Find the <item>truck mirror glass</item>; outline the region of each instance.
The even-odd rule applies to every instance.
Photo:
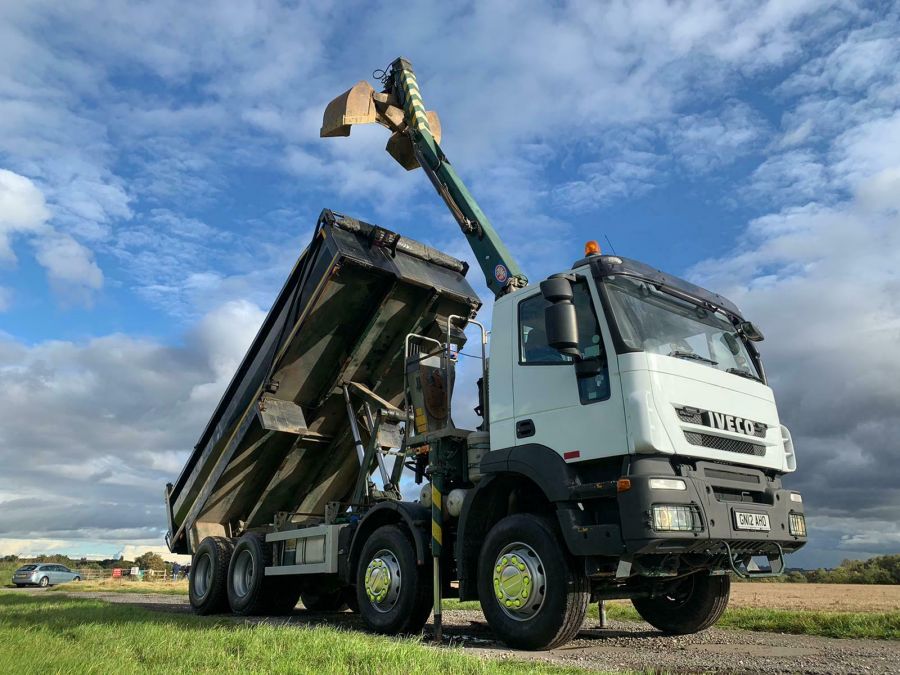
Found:
[[[739,324],[739,333],[747,339],[754,342],[760,342],[764,340],[764,336],[761,330],[749,321],[744,321]]]
[[[545,324],[548,345],[564,354],[571,356],[576,360],[580,359],[578,328],[575,308],[573,301],[572,279],[565,275],[556,275],[540,283],[543,297],[551,304],[545,308]]]

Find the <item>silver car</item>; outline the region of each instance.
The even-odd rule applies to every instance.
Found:
[[[16,570],[12,578],[12,582],[19,587],[27,585],[36,585],[43,587],[74,581],[82,580],[78,573],[60,564],[41,563],[39,564],[27,564]]]

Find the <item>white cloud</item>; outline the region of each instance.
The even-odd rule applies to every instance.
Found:
[[[213,311],[185,338],[183,346],[175,347],[115,334],[79,343],[52,340],[28,346],[0,333],[0,388],[4,393],[4,404],[0,410],[0,456],[4,477],[15,477],[14,484],[4,480],[0,501],[0,536],[9,539],[36,539],[158,542],[165,527],[160,486],[173,480],[261,323],[264,312],[248,302],[232,302]]]
[[[64,296],[72,300],[89,302],[92,292],[102,287],[104,275],[94,261],[91,252],[68,234],[58,232],[48,221],[51,215],[40,189],[28,178],[0,168],[0,260],[15,261],[15,255],[11,246],[11,237],[15,234],[28,233],[31,237],[37,262],[46,270],[50,283]],[[5,302],[0,294],[0,308],[8,305],[8,294]]]
[[[896,345],[900,339],[900,192],[900,119],[896,114],[853,126],[835,140],[828,154],[832,162],[821,170],[831,176],[830,183],[854,196],[829,203],[835,192],[822,189],[821,200],[787,208],[752,221],[737,249],[740,253],[700,263],[693,270],[694,278],[736,300],[747,314],[763,326],[768,338],[762,349],[785,422],[793,428],[801,466],[794,484],[812,495],[811,508],[821,516],[885,520],[900,507],[900,472],[895,461],[900,433],[900,362],[896,357]],[[807,200],[816,194],[794,194]]]
[[[100,289],[103,284],[103,274],[92,258],[90,251],[70,236],[56,234],[39,239],[35,244],[37,261],[47,270],[49,280],[61,294],[78,293]]]
[[[12,235],[23,233],[33,233],[41,230],[50,216],[43,195],[34,183],[27,178],[5,169],[0,169],[0,262],[14,262],[16,258],[11,245]]]

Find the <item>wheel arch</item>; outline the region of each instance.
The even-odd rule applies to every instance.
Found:
[[[503,517],[516,513],[531,512],[555,516],[555,503],[568,499],[571,488],[576,481],[573,471],[555,451],[538,443],[487,453],[482,461],[481,468],[484,477],[469,495],[460,514],[456,543],[456,552],[461,600],[478,599],[476,582],[478,557],[482,543],[488,532]]]
[[[383,502],[370,509],[361,520],[352,536],[346,567],[340,571],[345,583],[352,584],[359,556],[368,537],[381,526],[399,524],[408,531],[412,539],[416,555],[417,564],[424,564],[429,554],[430,541],[426,532],[430,526],[430,510],[416,503],[408,502]]]

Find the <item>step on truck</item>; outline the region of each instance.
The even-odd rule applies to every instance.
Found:
[[[419,633],[434,612],[434,635],[440,640],[443,597],[477,600],[496,635],[512,647],[543,650],[564,644],[578,632],[590,602],[629,598],[643,619],[666,633],[689,634],[713,625],[727,606],[731,577],[775,576],[784,570],[784,556],[807,542],[802,495],[782,487],[782,477],[796,469],[794,445],[779,417],[757,347],[763,333],[728,299],[627,257],[603,254],[593,241],[574,265],[532,286],[440,148],[440,123],[436,113],[426,111],[410,63],[398,58],[384,74],[380,93],[363,80],[327,106],[321,136],[349,136],[352,124],[379,123],[391,132],[386,149],[406,170],[422,168],[455,217],[495,295],[488,334],[476,317],[482,304],[466,279],[466,263],[392,231],[325,209],[311,241],[293,269],[176,482],[166,486],[167,542],[171,551],[193,554],[189,598],[197,613],[278,614],[292,611],[299,599],[309,611],[356,610],[371,629],[388,634]],[[475,429],[454,425],[453,394],[460,354],[480,364]]]

